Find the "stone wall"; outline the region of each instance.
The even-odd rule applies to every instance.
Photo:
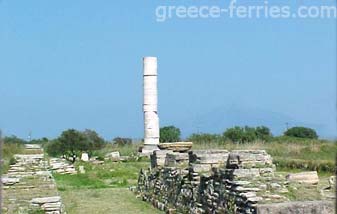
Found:
[[[290,202],[286,196],[287,186],[287,179],[274,176],[275,166],[273,165],[271,156],[263,150],[235,150],[230,152],[226,150],[214,150],[179,152],[163,150],[160,151],[155,151],[151,157],[151,168],[147,170],[141,170],[138,181],[137,192],[142,199],[151,203],[159,209],[171,213],[186,213],[195,214],[210,213],[214,214],[227,213],[247,214],[262,213],[269,213],[270,206],[259,206],[267,204],[283,203]],[[331,208],[325,208],[327,214]],[[274,213],[288,213],[284,211]],[[290,210],[283,206],[284,210]]]
[[[3,185],[3,203],[0,212],[5,214],[20,213],[34,213],[57,214],[65,213],[64,206],[57,190],[56,184],[51,172],[49,169],[49,164],[44,155],[40,145],[26,145],[26,152],[29,153],[32,149],[37,150],[41,154],[18,154],[14,155],[15,163],[11,164],[8,172],[1,177],[1,181]]]

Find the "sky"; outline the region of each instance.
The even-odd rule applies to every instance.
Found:
[[[336,125],[336,19],[244,19],[234,18],[204,19],[173,19],[162,22],[156,22],[155,10],[159,5],[228,4],[223,0],[194,1],[172,0],[151,0],[141,1],[119,0],[110,1],[68,0],[49,1],[43,0],[20,1],[16,0],[0,0],[0,127],[6,135],[15,135],[26,139],[30,131],[33,138],[47,137],[56,138],[64,129],[73,128],[80,130],[93,129],[106,139],[111,139],[117,136],[137,138],[143,138],[142,89],[142,56],[158,56],[159,117],[161,126],[174,125],[180,128],[184,137],[196,132],[221,133],[227,128],[237,125],[267,125],[275,135],[281,134],[287,126],[307,126],[315,129],[322,138],[337,138]]]

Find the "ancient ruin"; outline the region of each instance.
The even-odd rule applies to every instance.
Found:
[[[157,103],[158,105],[157,78],[157,57],[145,57],[143,60],[143,81],[144,99],[143,103],[144,121],[144,147],[142,150],[142,154],[149,154],[158,149],[157,145],[159,144],[159,125],[158,110]]]
[[[141,153],[150,155],[151,165],[148,170],[140,170],[137,188],[133,188],[142,199],[151,203],[157,208],[168,213],[213,214],[217,213],[254,214],[265,214],[307,213],[334,214],[334,187],[328,187],[331,191],[324,192],[323,190],[318,191],[319,178],[316,171],[288,174],[287,176],[276,174],[276,167],[273,163],[272,157],[263,150],[192,150],[192,142],[159,143],[159,124],[157,104],[157,57],[144,57],[144,64],[144,147]],[[306,190],[315,194],[311,201],[292,202],[292,193],[298,191],[297,185],[306,185]]]
[[[15,160],[15,163],[11,164],[7,174],[3,175],[1,179],[3,186],[3,197],[4,203],[2,209],[3,213],[32,213],[36,210],[36,213],[57,214],[64,213],[64,207],[61,198],[58,193],[55,181],[51,172],[53,170],[61,170],[65,173],[74,173],[73,168],[64,162],[65,163],[59,163],[56,159],[52,159],[50,165],[44,155],[40,145],[33,145],[27,144],[25,153],[33,153],[37,152],[37,154],[18,154],[14,156]],[[30,150],[35,150],[34,152],[30,152]]]
[[[333,195],[327,196],[322,193],[319,200],[301,201],[291,201],[291,192],[297,190],[298,185],[305,185],[306,190],[316,192],[317,189],[318,177],[316,172],[300,173],[291,174],[284,176],[276,173],[276,168],[272,161],[272,157],[263,150],[235,150],[231,151],[223,150],[187,150],[178,152],[169,148],[165,150],[154,151],[151,157],[151,167],[147,170],[141,170],[138,181],[138,185],[135,191],[143,200],[152,203],[155,207],[168,213],[213,214],[211,213],[260,214],[274,214],[305,213],[330,214],[334,213],[334,204]],[[173,144],[171,148],[176,148]]]

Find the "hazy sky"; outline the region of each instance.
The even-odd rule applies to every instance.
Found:
[[[84,129],[89,127],[108,139],[118,136],[139,138],[143,136],[142,95],[142,56],[157,56],[159,64],[159,114],[161,126],[173,124],[180,127],[185,137],[194,132],[221,132],[228,127],[236,125],[268,125],[276,135],[284,130],[286,121],[292,126],[305,125],[317,129],[319,134],[324,137],[336,137],[336,21],[332,19],[285,19],[281,20],[265,19],[197,19],[191,20],[175,19],[160,23],[155,20],[155,8],[161,4],[191,4],[199,1],[180,1],[148,0],[144,1],[110,0],[87,1],[83,0],[59,0],[55,1],[37,0],[24,1],[20,0],[0,0],[0,126],[6,135],[14,134],[25,139],[31,130],[34,138],[58,136],[62,130],[69,128]],[[200,1],[205,4],[224,2],[216,1]]]

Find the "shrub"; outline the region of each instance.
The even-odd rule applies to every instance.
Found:
[[[8,136],[3,138],[4,143],[11,144],[22,144],[26,143],[26,141],[22,139],[17,137],[14,135],[10,136]]]
[[[258,139],[262,140],[267,141],[271,140],[272,136],[271,132],[269,128],[265,126],[258,126],[260,127],[256,127],[255,130],[256,135]]]
[[[9,161],[9,165],[13,165],[17,163],[16,159],[13,157],[11,157]]]
[[[216,134],[212,134],[202,133],[200,134],[192,134],[187,140],[197,144],[204,143],[210,144],[211,143],[222,143],[224,142],[224,138],[220,135]]]
[[[223,135],[225,139],[228,139],[232,141],[233,142],[242,142],[242,141],[244,134],[244,129],[240,127],[236,126],[237,127],[230,128],[225,131]]]
[[[180,137],[181,133],[179,128],[177,128],[174,126],[168,126],[160,128],[160,142],[176,142],[180,141]]]
[[[304,127],[295,127],[288,129],[284,134],[285,136],[301,138],[316,139],[318,139],[318,136],[315,130],[310,128]]]
[[[264,126],[255,127],[257,128],[247,126],[243,127],[241,127],[235,126],[237,127],[230,128],[225,131],[223,135],[225,139],[231,140],[232,142],[239,143],[243,143],[252,142],[256,140],[259,140],[268,141],[271,139],[272,135],[269,128],[268,128]]]
[[[132,139],[128,138],[117,137],[113,139],[113,144],[117,146],[127,146],[132,144]]]

